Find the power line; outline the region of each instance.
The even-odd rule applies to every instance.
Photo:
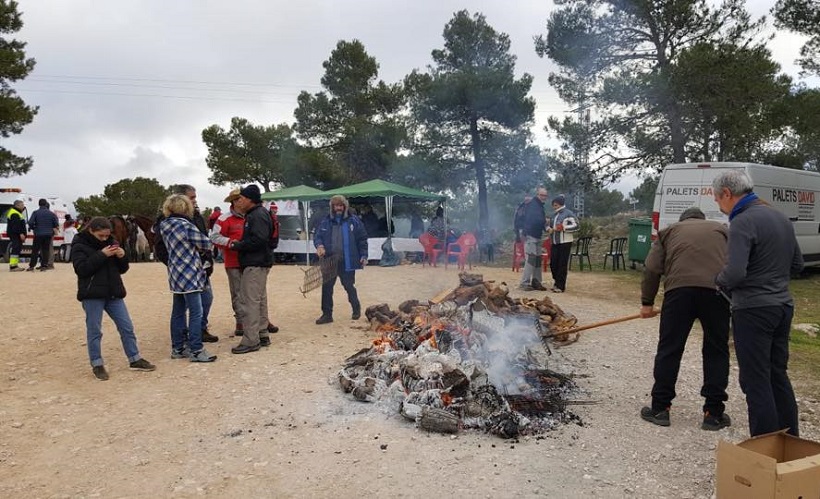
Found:
[[[108,92],[92,92],[65,90],[51,90],[29,89],[17,89],[21,92],[65,94],[91,95],[98,96],[116,96],[171,99],[190,100],[223,101],[233,101],[263,103],[291,103],[291,100],[282,100],[278,101],[257,99],[248,99],[221,97],[188,96],[153,94],[122,93]]]
[[[56,75],[44,74],[33,74],[31,78],[37,77],[46,78],[63,78],[83,80],[119,80],[124,81],[147,82],[176,83],[201,84],[218,85],[252,86],[269,87],[307,87],[322,88],[322,85],[310,84],[287,85],[276,83],[240,82],[226,82],[195,80],[186,80],[147,78],[119,77],[92,76]]]
[[[227,92],[257,95],[266,95],[267,93],[251,90],[244,90],[225,88],[203,88],[189,87],[177,85],[164,85],[129,83],[107,82],[90,82],[86,81],[80,82],[76,82],[64,80],[38,80],[36,77],[26,78],[25,82],[68,85],[101,86],[131,87],[134,88],[153,88],[202,92]],[[291,95],[297,95],[294,91]]]

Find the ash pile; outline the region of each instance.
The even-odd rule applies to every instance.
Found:
[[[587,403],[570,375],[557,372],[548,368],[554,338],[568,343],[567,337],[556,334],[575,325],[576,319],[562,310],[546,296],[540,300],[510,298],[507,285],[484,281],[482,275],[461,273],[459,286],[423,303],[417,300],[404,302],[394,311],[385,303],[368,307],[365,314],[377,336],[370,345],[348,358],[338,376],[341,388],[358,400],[383,404],[426,430],[444,433],[455,433],[463,429],[477,429],[505,438],[544,433],[561,423],[574,422],[580,424],[580,419],[566,408],[571,405]]]

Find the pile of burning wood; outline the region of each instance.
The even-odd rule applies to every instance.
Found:
[[[570,376],[547,369],[547,357],[551,355],[550,344],[558,338],[563,343],[569,342],[561,332],[575,326],[576,318],[564,312],[546,296],[540,300],[510,298],[506,285],[483,281],[482,275],[462,273],[459,287],[447,291],[424,303],[414,300],[403,302],[395,312],[386,303],[368,307],[365,313],[372,330],[378,334],[371,345],[348,358],[338,376],[342,389],[360,401],[393,403],[402,415],[427,430],[453,434],[464,428],[480,429],[507,438],[544,432],[561,422],[578,419],[566,409],[568,405],[583,402],[571,399],[578,391]]]

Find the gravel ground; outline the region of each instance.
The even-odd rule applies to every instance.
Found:
[[[648,402],[658,319],[632,321],[585,332],[577,343],[554,351],[551,367],[580,375],[579,384],[597,404],[574,407],[584,424],[564,425],[542,437],[508,441],[473,431],[450,436],[426,433],[375,405],[353,402],[331,381],[344,359],[369,343],[364,321],[352,322],[342,290],[338,285],[336,323],[318,327],[312,322],[319,314],[318,291],[304,298],[297,291],[303,275],[298,267],[274,267],[268,284],[273,319],[281,328],[269,350],[233,357],[228,350],[236,342],[225,334],[233,327],[224,273],[219,267],[214,275],[215,299],[211,328],[222,337],[214,347],[220,358],[212,365],[199,365],[169,358],[168,321],[170,306],[163,265],[138,264],[126,276],[129,306],[144,356],[159,367],[152,373],[129,372],[111,323],[105,322],[104,353],[112,380],[100,383],[93,378],[86,357],[82,309],[75,299],[76,280],[69,267],[60,264],[55,271],[13,274],[0,272],[0,298],[4,320],[0,346],[4,354],[0,369],[0,497],[370,497],[374,496],[423,497],[445,494],[456,497],[598,497],[707,498],[713,495],[716,444],[722,438],[736,443],[748,437],[744,400],[738,386],[736,366],[731,371],[728,410],[734,425],[719,432],[700,431],[701,411],[700,332],[693,333],[683,363],[670,428],[661,428],[639,420],[638,410]],[[356,277],[363,305],[385,302],[394,307],[407,298],[425,299],[457,284],[457,270],[404,266],[392,268],[367,268]],[[623,290],[605,273],[570,273],[569,292],[552,297],[583,324],[638,312],[638,290]],[[803,436],[818,440],[818,394],[803,393],[797,379]],[[504,268],[476,268],[489,279],[514,283],[519,276]]]

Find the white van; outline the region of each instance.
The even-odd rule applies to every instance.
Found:
[[[25,205],[23,215],[27,222],[35,210],[39,208],[38,202],[41,197],[49,202],[51,211],[57,215],[59,223],[59,233],[53,239],[53,245],[55,249],[55,255],[60,255],[60,249],[64,242],[64,231],[63,226],[66,214],[75,215],[73,205],[65,202],[58,197],[23,193],[21,188],[13,187],[0,187],[0,261],[8,262],[9,240],[6,230],[8,211],[16,200],[23,200]],[[29,230],[22,252],[22,256],[30,256],[33,240],[33,233]]]
[[[728,223],[728,217],[719,211],[712,192],[712,180],[724,169],[743,169],[754,182],[754,192],[784,214],[792,221],[806,265],[820,265],[820,212],[817,201],[820,196],[820,173],[749,163],[714,162],[704,163],[673,164],[666,167],[662,173],[656,192],[652,217],[653,223],[653,238],[657,235],[657,231],[677,221],[681,213],[689,207],[699,207],[706,215],[707,219]]]

